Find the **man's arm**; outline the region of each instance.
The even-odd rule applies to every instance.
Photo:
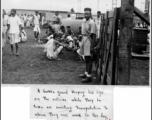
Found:
[[[10,24],[7,24],[7,30],[6,32],[7,34],[10,29]]]
[[[21,35],[21,23],[19,26],[20,33]]]
[[[94,43],[96,38],[96,35],[93,33],[92,32],[90,36],[92,40],[91,41],[91,49],[95,48],[94,47]]]
[[[34,20],[34,16],[32,16],[31,21],[32,24]],[[34,24],[33,23],[33,25],[34,25]]]
[[[55,40],[53,41],[61,46],[65,47],[66,45]]]
[[[94,22],[92,22],[91,25],[91,32],[90,30],[91,34],[90,36],[92,40],[91,41],[91,49],[95,48],[94,47],[94,43],[96,38],[96,26]]]

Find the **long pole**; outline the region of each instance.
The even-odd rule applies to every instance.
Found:
[[[134,5],[134,0],[121,0],[121,7],[120,22],[121,20],[120,25],[120,32],[119,41],[119,45],[118,50],[119,48],[118,61],[118,79],[117,84],[122,85],[129,85],[130,83],[130,75],[131,59],[131,45],[132,35],[133,21]]]

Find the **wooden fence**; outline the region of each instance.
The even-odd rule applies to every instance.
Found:
[[[97,71],[99,83],[101,80],[101,84],[115,84],[116,71],[116,53],[117,51],[115,46],[117,45],[118,33],[118,28],[120,12],[120,8],[115,8],[114,11],[107,11],[105,15],[102,16],[101,20],[100,37],[100,50],[98,62],[97,67]]]
[[[130,9],[130,13],[125,9],[129,9],[127,7],[122,9],[120,8],[116,8],[112,11],[107,11],[106,14],[103,14],[101,19],[100,36],[100,51],[98,57],[97,66],[97,70],[98,82],[99,82],[104,85],[119,85],[117,84],[124,85],[128,85],[130,82],[130,70],[131,50],[131,41],[132,37],[133,19],[133,13],[134,13],[141,19],[149,25],[150,25],[148,18],[143,15],[137,8],[132,5],[132,9]],[[124,7],[125,5],[125,1],[124,1]]]

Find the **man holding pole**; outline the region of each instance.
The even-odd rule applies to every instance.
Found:
[[[82,24],[82,35],[83,37],[81,43],[82,43],[80,47],[80,54],[83,55],[84,55],[86,64],[86,70],[85,74],[82,74],[78,77],[83,78],[82,81],[84,83],[93,81],[92,80],[91,76],[92,70],[92,55],[94,48],[94,43],[96,35],[94,34],[96,34],[96,30],[95,27],[96,29],[95,22],[94,23],[93,19],[91,19],[91,8],[85,8],[84,11],[84,17],[85,17]]]

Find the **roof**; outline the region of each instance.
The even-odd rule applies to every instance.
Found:
[[[30,9],[15,9],[18,11],[37,11],[50,12],[55,12],[57,11],[48,10],[42,10]],[[68,13],[68,11],[58,11],[60,13]]]

